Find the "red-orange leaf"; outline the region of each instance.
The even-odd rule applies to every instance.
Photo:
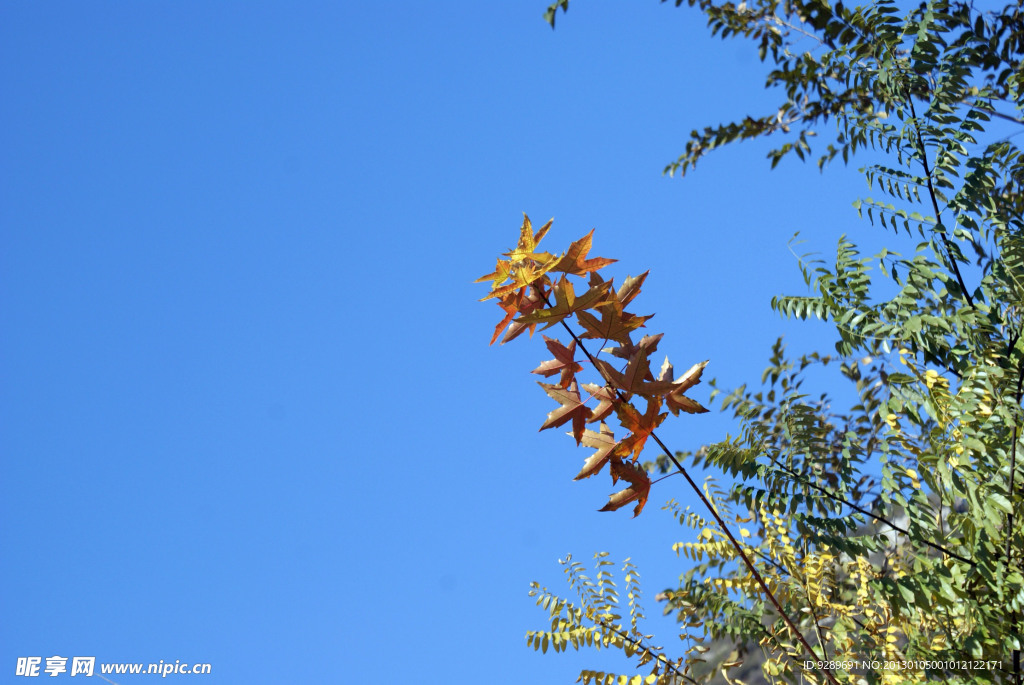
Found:
[[[591,476],[599,472],[611,457],[617,443],[611,430],[605,423],[601,423],[599,432],[587,430],[583,433],[581,443],[585,446],[594,448],[598,451],[588,457],[581,471],[575,476],[574,480],[580,480]]]
[[[553,268],[554,271],[565,272],[574,275],[582,276],[589,272],[593,272],[618,260],[603,258],[585,259],[592,246],[592,237],[594,230],[592,229],[589,234],[571,244],[569,249]]]
[[[493,344],[507,325],[519,312],[525,289],[506,294],[498,302],[499,306],[505,311],[505,315],[501,321],[497,324],[489,344]]]
[[[575,361],[574,356],[576,345],[575,339],[567,349],[560,341],[543,336],[549,349],[556,358],[543,363],[531,372],[549,377],[557,373],[561,373],[559,385],[564,388],[568,387],[575,374],[583,369],[582,365]]]
[[[634,460],[638,457],[644,446],[648,437],[667,416],[667,413],[658,414],[661,404],[660,398],[656,397],[647,398],[647,408],[643,416],[629,403],[620,404],[616,411],[623,427],[632,433],[627,439],[623,440],[631,452]]]
[[[520,324],[512,320],[514,316],[527,314],[543,305],[543,298],[533,289],[522,288],[502,296],[498,303],[506,313],[502,320],[496,325],[490,344],[494,342],[506,325],[510,325],[508,331],[502,341],[503,344],[517,337],[528,327],[532,336],[536,324]]]
[[[574,379],[569,388],[563,388],[557,385],[538,382],[548,395],[560,403],[560,407],[550,412],[547,419],[539,430],[543,430],[560,426],[571,420],[573,429],[572,433],[579,445],[585,429],[585,425],[591,413],[590,409],[582,402],[577,383]]]
[[[638,501],[633,511],[633,517],[639,515],[646,503],[651,485],[649,477],[644,469],[640,466],[631,462],[612,462],[611,467],[613,482],[621,478],[630,483],[630,487],[611,495],[607,504],[598,511],[614,511],[634,501]]]

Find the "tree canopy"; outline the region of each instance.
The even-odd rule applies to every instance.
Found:
[[[835,349],[790,358],[780,340],[758,386],[711,392],[737,420],[737,434],[689,452],[672,453],[657,439],[655,429],[671,413],[705,410],[683,394],[701,379],[702,362],[678,379],[668,363],[656,377],[648,360],[662,336],[633,337],[645,319],[623,310],[639,291],[643,276],[616,289],[596,272],[614,260],[588,259],[592,233],[558,256],[536,250],[539,237],[525,221],[517,247],[487,277],[505,315],[491,340],[561,324],[571,337],[546,343],[555,358],[534,371],[560,382],[540,385],[559,403],[542,428],[570,424],[576,443],[596,449],[576,478],[592,476],[608,464],[612,479],[630,483],[604,509],[633,504],[638,515],[649,495],[653,473],[681,472],[702,506],[669,505],[694,538],[675,547],[694,563],[679,584],[659,594],[667,611],[676,613],[688,642],[683,654],[669,654],[643,632],[638,573],[627,561],[617,590],[608,557],[598,554],[593,578],[577,560],[562,560],[576,600],[537,586],[533,591],[551,618],[550,628],[528,634],[535,648],[617,647],[636,660],[637,675],[583,671],[581,682],[673,683],[731,679],[755,653],[765,679],[782,682],[1021,682],[1021,614],[1024,609],[1021,401],[1024,390],[1024,164],[1015,138],[1024,127],[1024,14],[1020,3],[989,11],[964,2],[928,2],[906,8],[887,0],[849,7],[840,2],[758,0],[740,3],[689,0],[706,18],[712,34],[750,40],[769,69],[766,86],[780,96],[777,108],[692,132],[682,154],[664,172],[690,174],[702,157],[725,144],[772,135],[771,167],[790,154],[818,165],[859,160],[874,195],[854,202],[862,216],[880,229],[911,237],[911,251],[888,247],[868,257],[848,235],[839,237],[834,260],[800,260],[807,294],[774,297],[772,307],[787,318],[828,320],[835,330]],[[831,394],[812,398],[802,388],[811,366],[825,366],[853,390],[854,403],[840,410]],[[619,440],[605,423],[595,432],[585,426],[614,415],[626,431]],[[588,361],[601,382],[580,385],[575,378]],[[646,463],[638,458],[650,438],[663,452]],[[552,26],[570,2],[559,0],[545,14]],[[577,295],[569,275],[589,278],[587,290]],[[703,470],[718,476],[700,486],[690,474]],[[611,358],[598,358],[608,340]]]

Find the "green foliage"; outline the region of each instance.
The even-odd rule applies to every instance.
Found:
[[[838,157],[846,164],[861,153],[870,194],[853,205],[870,224],[910,237],[913,249],[864,255],[850,237],[840,236],[834,260],[800,258],[808,295],[774,297],[772,307],[785,317],[826,320],[835,328],[835,353],[790,357],[779,340],[759,386],[711,392],[736,419],[737,434],[690,452],[661,455],[646,468],[687,475],[682,462],[718,475],[701,486],[701,511],[668,504],[689,537],[672,548],[692,564],[677,585],[658,595],[680,622],[687,652],[673,659],[652,646],[633,618],[624,626],[602,556],[596,583],[571,564],[566,571],[583,604],[578,609],[543,590],[544,608],[557,607],[550,632],[529,634],[530,645],[571,644],[614,646],[656,669],[644,677],[583,671],[583,682],[705,682],[717,676],[730,681],[752,654],[770,682],[1022,682],[1021,648],[1024,587],[1021,433],[1024,380],[1024,159],[1014,139],[1024,125],[1024,11],[1019,3],[988,12],[964,2],[926,2],[903,9],[891,0],[855,6],[816,0],[755,0],[741,3],[686,0],[704,14],[713,35],[750,39],[769,68],[766,86],[781,97],[773,111],[692,132],[683,154],[664,171],[685,176],[708,152],[730,143],[772,135],[778,142],[768,156],[772,168],[790,153],[824,168]],[[808,371],[821,368],[850,391],[808,395]],[[555,12],[568,10],[568,0],[560,0],[545,15],[554,27]],[[836,396],[851,396],[852,406],[838,410]]]
[[[536,604],[549,613],[551,630],[527,632],[527,643],[536,650],[547,651],[549,647],[556,651],[577,650],[584,646],[596,648],[614,648],[622,651],[626,657],[636,657],[639,667],[647,667],[648,674],[629,676],[586,670],[581,673],[579,683],[627,683],[631,685],[673,684],[683,673],[680,669],[683,659],[671,660],[664,655],[664,649],[651,643],[652,636],[644,634],[639,627],[645,615],[640,604],[641,594],[638,571],[628,559],[622,564],[623,584],[626,597],[625,608],[628,614],[628,626],[622,615],[620,594],[612,572],[613,562],[607,559],[607,552],[595,553],[595,574],[593,579],[585,574],[585,567],[570,556],[560,561],[570,588],[576,592],[578,599],[575,603],[558,597],[536,583],[531,584],[530,596],[537,597]]]

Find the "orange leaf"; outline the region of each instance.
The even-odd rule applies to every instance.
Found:
[[[618,261],[613,259],[599,258],[585,259],[592,246],[592,237],[594,230],[593,228],[589,234],[571,244],[569,249],[553,268],[553,271],[559,271],[578,276],[582,276],[589,272],[593,272],[607,265]]]
[[[506,313],[502,320],[497,324],[489,344],[493,344],[504,328],[512,322],[502,344],[518,337],[527,326],[512,321],[517,314],[526,314],[543,305],[543,299],[532,288],[528,295],[526,287],[509,293],[499,299],[498,304]],[[529,326],[531,335],[536,324]]]
[[[535,286],[528,290],[524,288],[521,292],[527,293],[523,295],[518,307],[518,314],[527,314],[544,305],[544,300],[542,296]],[[524,324],[514,320],[509,325],[508,330],[500,344],[504,344],[518,337],[523,331],[528,329],[531,337],[536,327],[536,324]]]
[[[525,289],[506,294],[498,302],[499,305],[506,313],[502,320],[497,324],[489,344],[493,344],[507,325],[516,315],[519,311]]]
[[[631,462],[612,462],[611,469],[614,480],[623,479],[630,483],[630,487],[615,493],[609,497],[609,502],[598,511],[614,511],[636,500],[637,504],[633,511],[634,518],[639,515],[646,503],[651,485],[651,482],[645,470],[640,466]]]
[[[656,397],[647,398],[647,408],[643,416],[631,405],[627,403],[622,404],[616,409],[622,426],[633,433],[623,442],[627,449],[623,456],[627,455],[631,450],[634,461],[637,458],[645,445],[647,439],[660,423],[667,417],[667,413],[657,414],[661,404],[660,398]]]

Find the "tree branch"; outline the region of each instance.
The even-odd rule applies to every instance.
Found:
[[[685,469],[655,433],[651,432],[650,436],[673,463],[705,507],[711,514],[767,598],[771,602],[793,634],[812,658],[818,656],[796,625],[783,608],[778,600],[768,587],[764,579],[732,533],[728,526]],[[615,394],[617,399],[624,404],[629,404],[620,392],[601,371],[594,358],[577,335],[563,320],[562,325]],[[832,685],[839,685],[839,683],[829,670],[821,666],[819,662],[817,667]],[[542,292],[545,302],[549,308],[551,303]]]

